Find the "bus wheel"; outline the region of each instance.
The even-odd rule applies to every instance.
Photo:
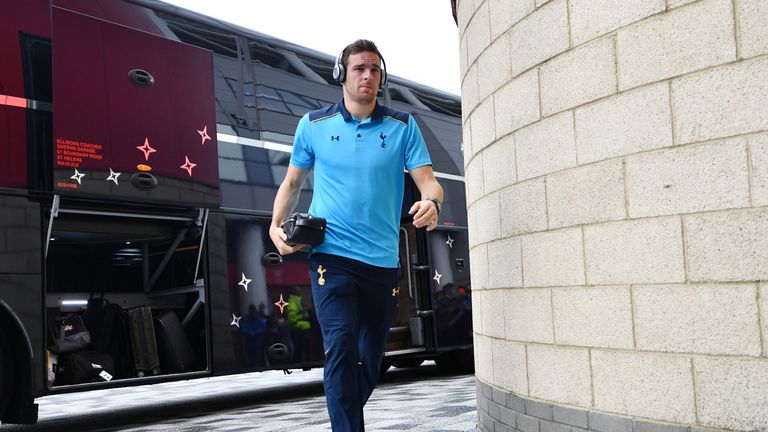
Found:
[[[7,334],[0,332],[0,418],[4,417],[13,389],[13,383],[12,379],[13,375],[12,367],[13,363],[11,357],[10,343]]]
[[[397,368],[414,368],[420,366],[424,361],[424,359],[416,358],[402,358],[400,359],[394,360],[393,365]]]

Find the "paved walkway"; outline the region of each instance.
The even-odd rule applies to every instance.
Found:
[[[0,431],[76,430],[146,432],[173,431],[188,432],[217,431],[230,432],[251,431],[290,432],[330,431],[322,388],[322,369],[307,371],[297,371],[289,376],[277,371],[201,379],[144,386],[48,396],[37,400],[40,406],[40,420],[34,427],[0,426]],[[474,431],[477,423],[474,375],[446,376],[438,372],[432,363],[413,370],[392,370],[375,391],[365,408],[366,431],[411,431],[415,432]]]

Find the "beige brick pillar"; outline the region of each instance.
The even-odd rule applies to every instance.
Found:
[[[768,0],[459,0],[457,6],[461,53],[464,142],[471,254],[479,429],[485,431],[655,431],[768,430],[768,254]]]

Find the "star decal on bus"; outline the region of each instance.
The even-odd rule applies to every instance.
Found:
[[[196,167],[198,165],[194,163],[193,163],[189,160],[188,156],[185,155],[185,163],[179,167],[188,171],[189,176],[192,176],[192,168]]]
[[[452,249],[453,244],[454,240],[449,233],[448,238],[448,239],[445,243]]]
[[[237,284],[243,286],[246,292],[248,291],[248,284],[253,280],[246,278],[246,277],[244,273],[242,273],[242,278],[240,282]]]
[[[442,276],[442,275],[438,273],[437,269],[435,269],[435,276],[433,278],[439,285],[440,283],[440,279]]]
[[[282,315],[285,307],[286,305],[287,307],[288,303],[284,301],[283,296],[284,295],[280,294],[279,301],[274,303],[273,304],[279,307],[281,315]]]
[[[106,179],[106,181],[113,181],[116,185],[120,185],[118,183],[118,178],[120,174],[121,176],[121,172],[115,172],[110,168],[109,167],[110,173],[110,174]]]
[[[143,152],[145,157],[145,161],[148,161],[149,155],[152,153],[157,151],[157,150],[151,147],[149,143],[148,138],[145,138],[145,143],[141,146],[137,146],[136,148]]]
[[[77,181],[77,183],[81,185],[83,183],[81,182],[82,178],[86,175],[84,173],[80,173],[76,168],[74,171],[74,175],[70,177],[72,179]]]
[[[233,312],[232,317],[232,322],[229,324],[232,325],[237,326],[239,329],[240,327],[239,323],[242,317],[243,316],[237,317]]]
[[[200,134],[201,138],[201,144],[204,145],[206,140],[211,140],[211,139],[207,132],[207,126],[208,125],[204,126],[203,130],[197,130],[198,134]]]

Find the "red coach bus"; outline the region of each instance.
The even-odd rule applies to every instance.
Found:
[[[304,113],[338,101],[342,92],[331,76],[333,57],[153,0],[5,0],[0,11],[0,331],[0,422],[29,423],[37,421],[36,397],[51,394],[264,370],[323,367],[322,341],[313,308],[306,254],[278,255],[267,234],[273,198],[289,162],[294,127]],[[459,97],[393,76],[380,97],[384,103],[413,114],[424,133],[438,179],[447,193],[439,228],[431,232],[414,229],[407,214],[416,190],[407,173],[400,250],[403,275],[398,293],[398,307],[387,344],[386,366],[415,366],[429,358],[444,367],[472,370],[471,294]],[[299,209],[308,209],[312,188],[311,177],[300,198]]]

